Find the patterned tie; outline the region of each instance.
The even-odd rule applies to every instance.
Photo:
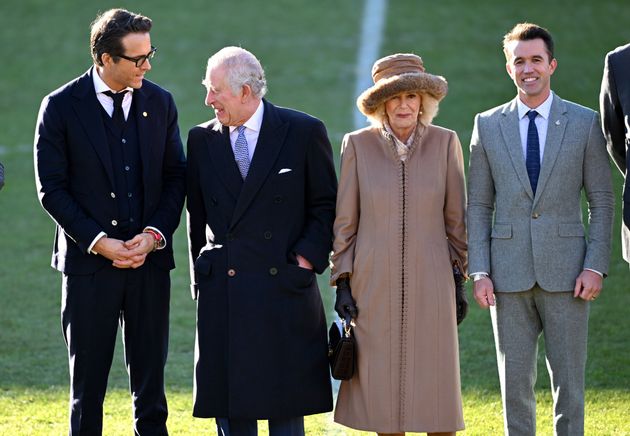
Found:
[[[118,130],[122,129],[125,123],[124,110],[123,112],[122,104],[124,97],[128,90],[123,91],[118,93],[114,93],[108,90],[103,93],[107,95],[113,99],[114,106],[114,110],[112,115],[112,119],[115,126]]]
[[[538,131],[535,123],[535,119],[538,114],[535,110],[530,110],[527,114],[529,122],[527,137],[526,163],[526,167],[533,193],[536,193],[537,186],[540,170],[540,155]]]
[[[243,179],[245,179],[247,175],[250,164],[249,154],[247,141],[244,134],[245,130],[245,126],[237,126],[238,136],[235,143],[234,152],[235,159]]]

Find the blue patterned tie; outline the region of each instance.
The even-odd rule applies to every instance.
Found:
[[[540,170],[540,155],[538,131],[535,123],[535,119],[539,113],[531,109],[527,114],[529,121],[527,136],[526,165],[528,175],[533,193],[536,193],[537,186]]]
[[[243,179],[245,179],[247,175],[250,164],[249,154],[247,141],[244,134],[245,130],[245,126],[237,126],[238,135],[235,143],[234,152],[235,159],[240,172]]]

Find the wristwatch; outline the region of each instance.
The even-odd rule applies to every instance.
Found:
[[[475,282],[480,280],[483,278],[489,277],[490,276],[486,273],[484,272],[481,272],[477,273],[470,274],[471,278],[472,276],[473,282]]]

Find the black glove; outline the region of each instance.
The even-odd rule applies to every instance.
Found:
[[[468,303],[464,286],[464,277],[463,275],[457,266],[453,266],[453,273],[455,285],[456,309],[456,316],[458,325],[463,321],[467,314],[468,308]]]
[[[351,319],[357,318],[358,310],[355,302],[351,294],[349,277],[343,277],[336,280],[336,284],[337,288],[336,293],[336,300],[334,308],[340,318],[344,319],[349,324]]]

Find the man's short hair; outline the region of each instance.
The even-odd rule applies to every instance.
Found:
[[[122,38],[131,33],[146,33],[150,32],[152,25],[152,21],[148,17],[130,12],[124,9],[111,9],[96,17],[91,26],[91,36],[90,40],[92,57],[95,65],[103,66],[102,55],[108,53],[117,61],[119,55],[124,54],[124,48],[122,45]]]
[[[542,39],[545,44],[547,52],[549,56],[549,62],[554,58],[554,42],[551,33],[546,29],[535,24],[524,22],[526,23],[520,23],[514,26],[503,38],[503,50],[506,57],[509,61],[509,55],[506,47],[513,41],[524,41],[538,39]]]
[[[267,91],[266,80],[264,71],[258,59],[250,52],[242,48],[233,46],[223,48],[209,58],[207,63],[206,76],[214,69],[219,67],[225,68],[227,80],[233,95],[238,94],[244,85],[248,85],[256,97],[262,99]]]

